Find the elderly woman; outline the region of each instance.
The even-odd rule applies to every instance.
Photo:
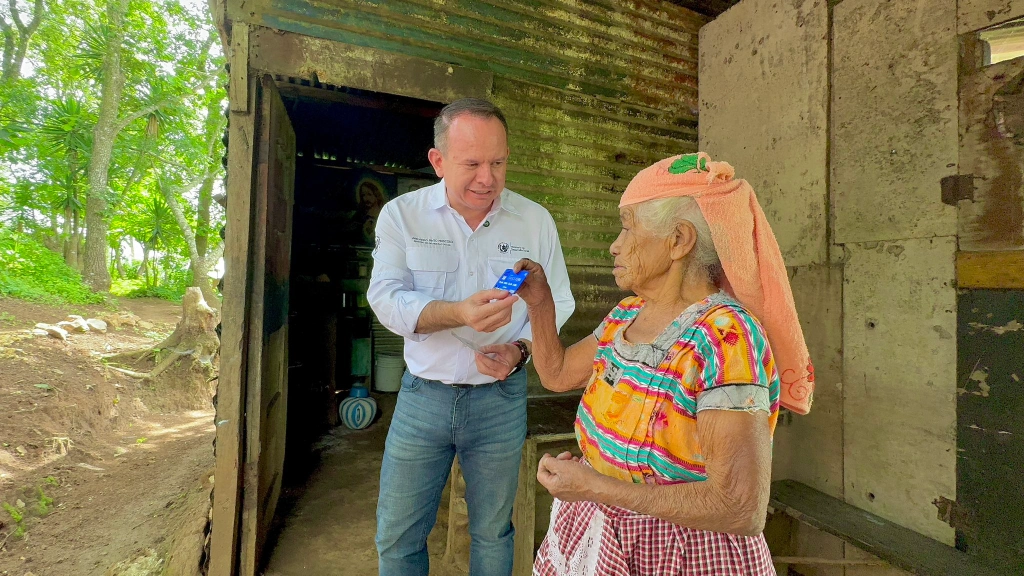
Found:
[[[543,456],[537,478],[555,497],[549,530],[536,559],[534,575],[665,576],[669,575],[748,576],[776,574],[762,533],[769,496],[772,437],[780,403],[799,412],[808,411],[813,377],[779,249],[748,183],[733,179],[729,164],[711,162],[705,153],[665,159],[639,173],[624,192],[620,205],[622,230],[611,247],[616,285],[637,295],[622,300],[593,333],[567,349],[560,344],[555,327],[555,309],[541,266],[526,259],[515,265],[532,273],[518,294],[526,302],[533,329],[535,365],[545,387],[556,392],[585,388],[575,423],[582,458]]]

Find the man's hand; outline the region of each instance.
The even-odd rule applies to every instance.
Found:
[[[541,304],[548,303],[553,303],[553,299],[550,287],[543,268],[540,264],[529,259],[524,258],[516,262],[513,268],[514,272],[518,273],[523,270],[529,271],[526,279],[517,291],[517,295],[526,303],[528,307],[534,307]]]
[[[480,372],[493,378],[497,381],[501,381],[508,377],[511,371],[518,363],[521,359],[521,353],[519,349],[514,343],[481,346],[481,350],[488,354],[492,354],[497,357],[497,360],[485,355],[478,353],[476,355],[476,364],[477,368]]]
[[[504,290],[496,289],[488,289],[476,293],[457,304],[462,325],[470,327],[478,332],[489,333],[494,331],[511,322],[513,305],[519,298]]]
[[[541,459],[538,466],[537,479],[549,492],[553,496],[565,502],[593,500],[597,484],[606,481],[607,477],[579,462],[579,458],[573,456],[568,452],[564,452],[556,457],[545,454]]]

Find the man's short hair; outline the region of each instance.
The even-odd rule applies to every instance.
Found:
[[[504,115],[498,107],[487,100],[476,98],[462,98],[451,103],[443,108],[434,123],[434,147],[443,152],[446,152],[448,131],[453,121],[459,116],[466,114],[481,118],[496,118],[501,122],[507,135],[508,131],[508,125]]]

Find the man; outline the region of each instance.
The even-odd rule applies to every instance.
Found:
[[[524,256],[542,263],[550,279],[560,328],[575,309],[557,232],[550,214],[541,206],[504,188],[508,155],[507,124],[500,110],[488,101],[464,98],[445,107],[435,122],[435,146],[427,156],[442,182],[401,196],[385,205],[377,221],[373,271],[367,297],[380,322],[405,339],[406,371],[388,435],[382,465],[376,539],[381,576],[428,576],[427,542],[454,457],[458,455],[466,486],[471,541],[470,572],[475,576],[510,575],[513,555],[511,512],[516,491],[521,451],[526,433],[526,376],[524,366],[530,355],[531,330],[523,301],[494,285],[503,272]],[[477,354],[453,335],[457,335],[485,349],[491,358]]]

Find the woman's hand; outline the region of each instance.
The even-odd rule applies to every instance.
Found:
[[[553,299],[549,284],[542,266],[538,263],[524,258],[515,263],[513,271],[517,273],[523,270],[528,271],[528,276],[516,293],[530,308],[547,303],[553,304]]]
[[[554,497],[566,502],[593,500],[596,486],[608,478],[589,467],[579,462],[579,458],[573,456],[568,452],[564,452],[556,457],[546,454],[541,458],[538,468],[537,479]]]

